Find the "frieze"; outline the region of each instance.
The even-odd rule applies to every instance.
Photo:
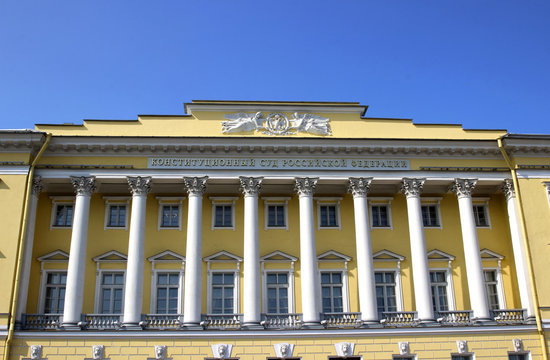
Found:
[[[222,121],[222,134],[255,131],[259,131],[265,134],[274,136],[279,135],[291,135],[300,132],[323,136],[332,135],[328,117],[327,118],[311,114],[300,114],[296,112],[292,114],[291,118],[281,113],[272,113],[264,116],[262,112],[254,113],[237,113],[225,115],[226,121]]]
[[[303,170],[355,170],[359,169],[370,170],[410,170],[410,160],[396,159],[377,159],[337,158],[237,158],[228,158],[168,157],[156,157],[148,159],[148,168],[155,169],[241,169],[286,170],[290,169]]]

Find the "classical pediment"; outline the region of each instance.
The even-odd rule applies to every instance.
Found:
[[[294,262],[298,260],[297,258],[293,256],[277,250],[277,251],[272,252],[261,257],[260,260],[261,261],[283,262]]]
[[[373,254],[373,258],[374,260],[383,261],[402,261],[406,258],[404,256],[400,255],[385,249],[382,250],[377,252]]]
[[[43,262],[65,262],[69,260],[69,254],[59,249],[41,256],[37,258],[38,261]]]
[[[149,262],[183,262],[185,261],[185,257],[181,255],[169,250],[166,250],[162,252],[147,258]]]
[[[94,263],[95,262],[126,262],[127,258],[127,256],[115,250],[112,250],[97,256],[93,258]]]
[[[351,260],[352,258],[348,256],[333,250],[331,250],[321,254],[317,257],[319,261],[342,261],[347,262]]]
[[[242,262],[242,258],[238,256],[223,250],[223,251],[218,252],[204,258],[203,260],[207,262]]]

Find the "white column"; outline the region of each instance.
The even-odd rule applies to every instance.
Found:
[[[473,311],[474,318],[478,321],[489,321],[491,317],[489,309],[489,305],[486,290],[478,240],[471,195],[477,181],[476,179],[456,179],[451,188],[452,191],[456,193],[458,200],[461,226],[468,284],[471,307]]]
[[[317,260],[314,225],[313,208],[313,193],[317,183],[318,178],[309,178],[296,178],[295,189],[298,194],[299,198],[300,228],[300,261],[303,319],[305,327],[315,327],[320,326],[320,312],[318,298],[320,295],[320,289]]]
[[[66,289],[63,319],[63,326],[67,329],[79,329],[78,324],[81,320],[84,287],[85,265],[86,261],[87,239],[89,217],[90,199],[92,194],[95,189],[95,177],[71,177],[71,181],[75,189],[76,193],[75,204],[74,209],[70,250],[67,274]]]
[[[421,179],[403,178],[401,191],[406,195],[410,238],[412,267],[416,309],[420,322],[429,323],[434,321],[434,314],[432,302],[430,280],[428,262],[421,209],[421,203],[420,196],[425,179]]]
[[[259,177],[240,177],[241,189],[244,195],[244,260],[243,273],[244,277],[243,292],[243,325],[248,328],[260,328],[261,314],[261,283],[259,245],[258,203],[258,195],[263,178]]]
[[[184,300],[184,327],[191,329],[200,328],[201,317],[202,281],[202,201],[208,177],[184,177],[184,181],[188,192],[188,218],[187,229],[186,250]]]
[[[28,211],[25,238],[23,258],[20,277],[19,294],[16,313],[16,320],[21,322],[21,315],[26,312],[27,301],[31,266],[32,262],[32,255],[36,217],[37,203],[42,187],[41,176],[35,176],[32,181],[32,185],[31,194]]]
[[[379,324],[377,308],[373,258],[369,224],[367,194],[370,188],[372,178],[349,178],[349,192],[352,193],[354,201],[354,210],[356,241],[357,265],[357,272],[361,318],[364,324]]]
[[[143,296],[143,290],[144,256],[146,207],[147,195],[150,189],[151,177],[126,177],[132,194],[132,201],[129,237],[127,267],[125,283],[123,326],[128,329],[140,329],[139,324],[141,320],[141,316]]]
[[[528,318],[531,320],[535,320],[535,309],[532,297],[531,296],[531,285],[527,269],[527,263],[526,252],[523,243],[523,238],[520,226],[518,209],[517,208],[516,196],[512,180],[511,179],[507,179],[502,189],[506,197],[509,222],[511,237],[519,289],[521,304],[522,308],[526,309]]]

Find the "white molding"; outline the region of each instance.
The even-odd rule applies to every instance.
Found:
[[[447,285],[447,291],[448,311],[452,311],[456,310],[456,305],[455,298],[453,280],[452,273],[452,269],[450,266],[446,268],[429,268],[429,272],[445,272],[445,274]],[[430,290],[432,285],[430,281]]]
[[[393,230],[393,226],[391,206],[391,202],[393,199],[393,197],[367,197],[368,201],[369,217],[369,225],[371,230],[375,230],[379,229],[384,230]],[[382,227],[381,226],[377,227],[373,227],[373,216],[372,207],[374,206],[385,206],[387,209],[388,226]]]
[[[0,168],[0,175],[26,175],[29,173],[30,167],[28,166],[3,166],[1,167]]]
[[[399,265],[394,268],[375,268],[373,273],[380,272],[393,272],[395,275],[395,287],[396,299],[397,311],[404,311],[403,290],[402,286],[402,282],[401,269]]]
[[[346,263],[346,268],[347,266],[347,262],[351,261],[352,257],[346,255],[339,252],[332,250],[328,251],[318,255],[317,258],[319,262],[342,262]],[[335,259],[331,259],[328,257],[333,256],[337,258]]]
[[[102,282],[101,280],[104,273],[123,273],[122,295],[121,313],[125,312],[124,311],[125,296],[126,282],[126,269],[99,269],[100,261],[97,264],[98,267],[96,271],[96,282],[94,304],[94,313],[100,313],[101,291],[102,287]]]
[[[212,205],[211,228],[212,231],[217,230],[231,230],[235,231],[236,224],[235,223],[235,214],[236,210],[235,203],[238,197],[224,197],[210,196],[209,198],[211,201]],[[215,214],[217,204],[218,205],[230,205],[231,207],[232,227],[219,227],[215,226],[215,218],[216,220]]]
[[[404,260],[405,258],[406,257],[393,252],[386,249],[383,249],[373,254],[373,260],[376,261],[393,261],[400,262]],[[381,256],[386,256],[389,258],[384,258]]]
[[[298,258],[278,250],[277,250],[260,257],[260,262],[294,262],[298,261]],[[283,259],[270,259],[275,256],[279,256],[285,258]]]
[[[182,231],[182,204],[185,197],[180,196],[176,197],[157,196],[156,198],[158,201],[158,212],[157,231],[164,230],[177,230]],[[173,206],[178,205],[178,227],[162,227],[163,211],[163,206]]]
[[[123,263],[127,261],[127,255],[126,255],[115,250],[110,250],[91,259],[98,265],[102,263]],[[107,257],[113,256],[113,255],[119,258],[120,259],[107,259]]]
[[[50,224],[50,230],[59,229],[72,229],[72,222],[70,226],[54,226],[57,211],[57,207],[63,205],[72,205],[73,209],[72,220],[74,221],[75,200],[75,196],[49,196],[52,201],[51,213]]]
[[[224,250],[223,250],[221,251],[220,251],[203,258],[203,261],[208,262],[206,263],[213,262],[242,262],[243,258],[231,253]],[[225,256],[231,258],[229,259],[216,259],[222,256]]]
[[[318,277],[320,282],[322,273],[329,273],[340,272],[342,279],[342,294],[343,312],[350,312],[350,302],[349,304],[350,298],[349,293],[348,274],[347,263],[346,261],[344,269],[339,268],[323,269],[318,269]],[[319,292],[318,297],[319,309],[322,313],[323,310],[322,303],[322,288],[323,284],[321,282],[319,285]]]
[[[105,201],[105,211],[104,230],[115,229],[124,230],[128,230],[129,208],[129,204],[131,197],[129,196],[102,196]],[[108,225],[110,220],[110,206],[119,206],[123,205],[126,207],[125,218],[125,223],[124,227],[113,227]]]
[[[287,231],[289,230],[288,217],[288,201],[292,198],[288,197],[261,197],[264,201],[264,230],[268,230],[283,229]],[[268,210],[268,206],[273,205],[283,206],[285,226],[280,227],[278,226],[268,226],[269,217]]]
[[[53,263],[68,262],[69,258],[69,254],[62,250],[58,249],[56,250],[48,253],[41,256],[36,259],[37,261],[42,262],[49,263],[47,262]],[[56,257],[57,255],[61,256],[66,259],[54,259],[55,255]]]
[[[185,257],[177,253],[170,250],[166,250],[154,255],[147,258],[147,260],[151,262],[154,268],[155,263],[182,263],[182,267],[183,266],[185,261]],[[165,256],[168,255],[173,257],[176,259],[163,259],[161,258]]]
[[[317,230],[333,229],[337,229],[341,232],[341,229],[340,202],[341,204],[342,197],[315,197],[314,200],[316,200],[317,206],[316,205],[317,219]],[[336,218],[337,226],[333,227],[328,226],[323,228],[321,225],[321,213],[320,206],[335,206],[336,214],[335,213]]]

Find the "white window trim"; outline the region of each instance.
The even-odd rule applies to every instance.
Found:
[[[50,273],[61,273],[63,272],[68,273],[68,271],[65,267],[65,269],[48,269],[46,270],[42,269],[41,272],[40,284],[38,300],[38,309],[37,313],[40,314],[44,314],[46,289],[47,275]]]
[[[441,209],[440,202],[442,198],[443,197],[421,197],[421,207],[424,206],[436,206],[436,211],[438,219],[439,226],[423,226],[424,229],[439,229],[441,230],[443,226],[442,223]]]
[[[122,296],[122,302],[121,313],[125,312],[124,311],[125,296],[126,282],[126,270],[122,269],[97,269],[96,274],[96,284],[94,304],[94,313],[100,314],[101,291],[102,283],[101,285],[103,273],[123,273]],[[99,266],[99,261],[98,264]]]
[[[238,197],[209,197],[212,203],[211,230],[231,230],[235,231],[235,203]],[[219,227],[215,226],[215,213],[216,205],[231,205],[232,227]]]
[[[37,261],[39,261],[41,266],[40,271],[41,274],[37,308],[37,314],[43,314],[44,312],[45,292],[47,276],[48,272],[68,272],[68,266],[69,254],[61,250],[55,250],[55,251],[48,253],[37,258]],[[45,263],[52,263],[65,264],[65,266],[61,268],[57,269],[45,269]],[[55,257],[59,256],[63,257],[60,259]]]
[[[496,267],[483,267],[483,271],[495,271],[496,273],[497,289],[497,294],[499,302],[500,308],[501,309],[507,309],[507,307],[504,292],[502,274],[500,264],[500,261],[498,261],[499,265]],[[485,280],[484,283],[485,285]]]
[[[261,197],[264,201],[264,230],[271,230],[280,229],[289,230],[288,219],[288,202],[290,199],[290,197]],[[280,227],[278,226],[269,226],[268,223],[268,209],[269,205],[284,205],[284,216],[285,226]]]
[[[319,296],[318,298],[319,308],[322,313],[322,285],[320,280],[323,273],[329,273],[340,272],[342,276],[342,292],[343,312],[350,312],[349,296],[348,273],[347,266],[347,262],[345,262],[345,269],[338,268],[326,269],[320,269],[318,273],[319,283]]]
[[[168,250],[148,258],[152,265],[151,293],[150,310],[150,314],[156,314],[157,296],[156,288],[157,284],[157,273],[179,273],[178,294],[178,308],[177,313],[181,315],[183,311],[184,281],[185,257]],[[156,269],[156,263],[181,263],[181,269]],[[161,257],[166,255],[170,255],[178,259],[163,260]]]
[[[105,213],[104,226],[104,230],[114,229],[123,230],[128,230],[129,206],[130,197],[112,197],[104,196],[103,198],[105,201]],[[115,206],[126,205],[125,223],[125,227],[117,227],[109,226],[110,214],[110,207],[114,205]]]
[[[393,197],[368,197],[369,213],[369,217],[370,229],[373,230],[381,229],[386,230],[393,230],[392,214],[391,209],[391,202],[393,199]],[[388,226],[384,227],[373,227],[373,215],[372,206],[387,206]]]
[[[476,224],[476,228],[481,229],[492,229],[492,225],[490,217],[489,206],[489,198],[487,197],[473,197],[472,200],[472,205],[475,206],[482,206],[484,207],[485,215],[486,216],[488,225],[486,226],[477,226]],[[475,220],[475,213],[474,215],[474,222]]]
[[[286,273],[288,278],[288,313],[295,313],[294,298],[294,262],[291,263],[291,269],[272,269],[264,270],[262,261],[262,290],[264,295],[262,298],[262,312],[267,313],[268,308],[267,299],[267,275],[274,273]]]
[[[332,229],[337,229],[341,231],[340,203],[343,197],[315,197],[314,200],[316,200],[317,206],[317,230]],[[320,207],[326,205],[330,206],[333,205],[336,207],[336,216],[337,226],[333,227],[321,227],[321,214]]]
[[[212,277],[213,273],[234,273],[234,304],[233,306],[235,315],[240,313],[240,264],[243,260],[242,258],[225,251],[221,251],[211,255],[203,259],[207,264],[207,314],[212,314]],[[233,263],[236,265],[236,269],[211,269],[211,263]],[[231,259],[215,259],[220,256],[225,256]]]
[[[379,272],[393,272],[395,277],[395,285],[396,299],[397,311],[400,312],[404,311],[403,297],[402,292],[402,280],[401,273],[400,262],[399,260],[397,268],[374,268],[374,273]],[[376,287],[376,282],[375,285]]]
[[[452,276],[452,270],[450,267],[444,268],[435,268],[430,267],[428,272],[437,272],[435,271],[441,272],[445,272],[445,276],[447,284],[447,291],[448,311],[455,311],[456,309],[456,305],[454,293],[454,288]],[[431,288],[431,281],[430,283],[430,290]]]
[[[74,222],[75,200],[75,196],[51,196],[52,204],[50,224],[50,230],[57,229],[72,229],[72,222],[70,226],[54,226],[57,210],[57,206],[62,205],[73,205],[73,220]]]
[[[177,230],[182,231],[182,203],[185,197],[156,197],[159,203],[158,208],[158,224],[157,231],[164,230]],[[178,205],[178,227],[162,227],[162,219],[163,218],[162,214],[163,206],[167,205],[170,206]]]
[[[531,352],[529,351],[524,350],[520,351],[508,351],[507,354],[507,359],[509,359],[509,355],[527,355],[527,359],[530,360],[532,359]]]

